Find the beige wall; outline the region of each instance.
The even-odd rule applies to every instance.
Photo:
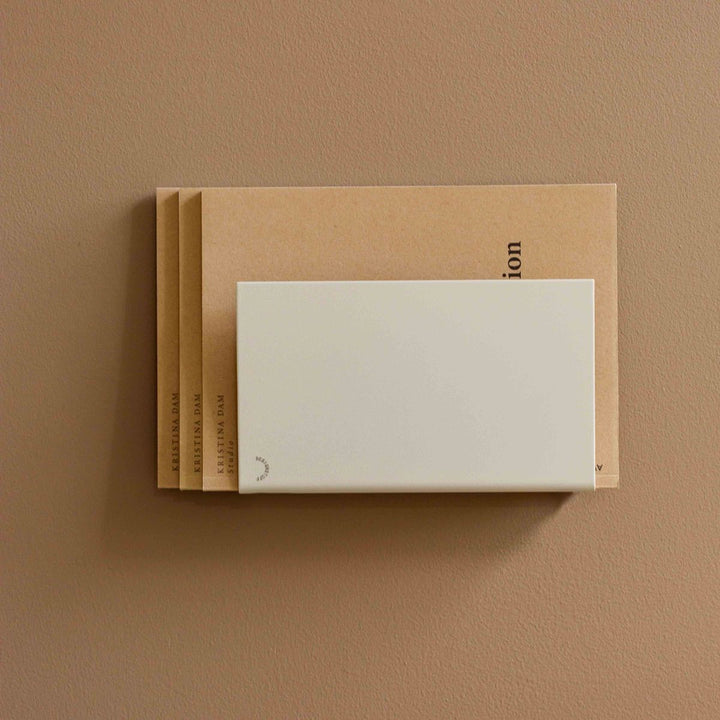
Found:
[[[716,718],[720,677],[720,488],[718,484],[718,398],[720,175],[720,5],[712,2],[265,2],[23,2],[3,4],[2,291],[2,554],[3,718],[603,718]],[[621,490],[579,496],[259,497],[181,495],[154,490],[154,189],[156,185],[518,183],[618,182],[621,409]]]

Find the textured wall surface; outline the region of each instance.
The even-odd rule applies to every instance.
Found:
[[[720,493],[718,467],[720,224],[720,5],[702,0],[663,2],[242,2],[11,2],[2,6],[1,414],[3,718],[603,718],[716,718],[720,680]],[[621,490],[575,496],[258,497],[180,495],[154,490],[154,188],[159,185],[551,183],[618,182],[621,423]]]

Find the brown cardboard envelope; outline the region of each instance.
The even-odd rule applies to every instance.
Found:
[[[617,487],[619,471],[618,442],[617,297],[616,264],[616,187],[608,185],[261,188],[211,189],[202,190],[202,379],[203,401],[203,490],[237,490],[237,449],[235,295],[237,281],[324,280],[487,279],[507,278],[510,283],[526,278],[591,278],[595,279],[596,344],[596,487]]]
[[[179,339],[178,292],[179,271],[178,264],[178,190],[171,188],[158,188],[156,195],[156,231],[157,237],[156,258],[157,308],[157,484],[159,488],[179,488],[179,469],[180,465],[179,446]]]
[[[201,303],[201,198],[199,189],[182,188],[179,192],[179,367],[180,389],[180,484],[180,489],[202,489],[202,438]]]

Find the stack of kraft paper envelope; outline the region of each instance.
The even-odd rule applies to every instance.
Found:
[[[615,488],[619,479],[618,418],[616,189],[614,184],[579,185],[256,188],[161,188],[157,190],[157,276],[158,428],[157,479],[159,488],[237,492],[239,472],[236,343],[236,290],[238,282],[273,281],[444,280],[497,280],[594,279],[595,335],[595,488]]]

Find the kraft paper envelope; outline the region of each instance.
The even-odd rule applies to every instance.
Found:
[[[199,190],[183,188],[179,192],[179,362],[180,406],[180,489],[202,489],[202,436],[201,307],[201,199]]]
[[[179,339],[178,286],[179,278],[178,255],[178,189],[158,188],[156,195],[156,237],[157,339],[157,485],[161,488],[179,488],[179,469],[180,465],[179,446]]]
[[[523,279],[584,278],[595,280],[596,468],[596,487],[618,486],[618,403],[616,242],[616,186],[604,185],[267,188],[208,189],[202,191],[202,366],[203,388],[203,488],[207,490],[238,490],[235,325],[237,281],[344,280],[499,279],[517,283]]]

